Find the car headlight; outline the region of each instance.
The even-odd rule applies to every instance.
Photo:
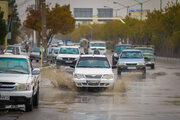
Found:
[[[31,85],[29,84],[18,84],[17,89],[17,91],[22,91],[31,90]]]
[[[103,77],[103,79],[113,79],[113,74],[104,74]]]
[[[141,62],[136,65],[145,65],[145,63],[143,62]]]
[[[84,76],[83,74],[82,74],[74,74],[74,78],[80,79],[85,77]]]
[[[122,66],[127,64],[126,63],[118,63],[118,66]]]
[[[118,57],[118,54],[116,53],[113,54],[115,55],[113,56]]]

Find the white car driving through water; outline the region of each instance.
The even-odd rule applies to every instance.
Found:
[[[109,62],[109,61],[105,55],[82,55],[77,62],[76,67],[75,65],[75,70],[73,74],[73,79],[77,87],[108,87],[114,84],[114,72],[113,74],[111,66]]]

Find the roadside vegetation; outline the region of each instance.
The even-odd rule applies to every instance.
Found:
[[[130,44],[145,45],[155,45],[155,49],[158,56],[173,57],[180,57],[180,21],[179,23],[180,17],[180,3],[168,3],[166,7],[164,9],[160,10],[154,10],[153,12],[149,13],[148,14],[148,19],[143,21],[127,17],[124,19],[125,23],[126,24],[124,24],[119,21],[108,22],[104,24],[81,25],[79,28],[75,29],[72,33],[65,37],[68,39],[71,39],[76,42],[78,42],[80,38],[84,37],[89,39],[90,41],[91,37],[91,33],[93,39],[97,39],[104,40],[110,43],[112,47],[120,41],[123,43],[127,43],[128,40]]]

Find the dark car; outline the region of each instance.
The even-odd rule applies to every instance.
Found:
[[[123,50],[130,49],[132,49],[132,45],[128,44],[120,44],[115,46],[115,50],[113,50],[114,54],[113,52],[112,59],[112,65],[116,65],[120,54]]]
[[[36,60],[36,62],[40,62],[39,61],[41,57],[41,49],[39,48],[34,48],[30,54],[30,59],[31,61]]]

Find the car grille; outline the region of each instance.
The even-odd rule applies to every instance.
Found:
[[[16,89],[16,84],[12,82],[0,82],[0,91],[12,91]]]
[[[149,58],[145,58],[146,63],[147,62],[151,61],[151,59]]]
[[[63,58],[63,60],[75,60],[75,58]]]
[[[136,66],[138,64],[136,63],[126,63],[127,66]]]
[[[103,76],[101,75],[85,75],[86,78],[95,79],[99,79]]]

